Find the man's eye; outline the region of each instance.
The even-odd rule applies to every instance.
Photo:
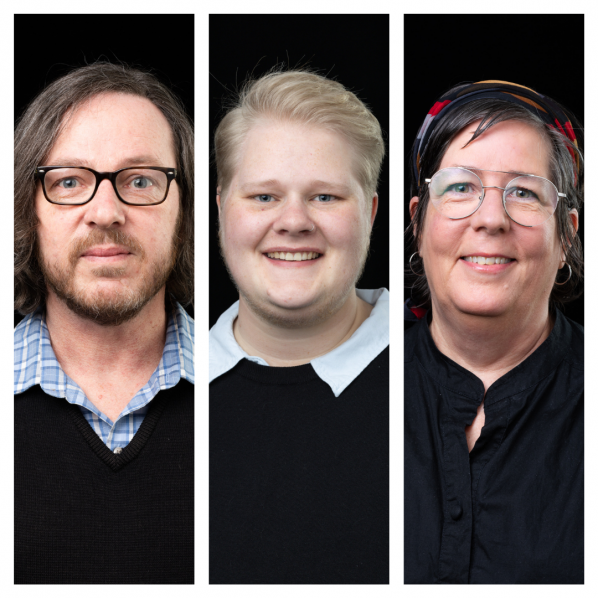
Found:
[[[57,182],[56,185],[64,188],[65,189],[72,189],[78,186],[79,182],[74,178],[66,178]]]
[[[327,203],[333,201],[335,198],[335,196],[326,194],[320,194],[315,197],[316,201],[321,202]]]
[[[268,203],[274,201],[274,199],[272,196],[265,194],[261,194],[254,197],[258,202],[264,203]]]
[[[145,189],[149,187],[153,184],[151,180],[146,177],[139,177],[132,180],[131,187],[134,189]]]

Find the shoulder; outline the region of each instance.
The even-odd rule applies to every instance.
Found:
[[[557,309],[556,311],[556,318],[554,330],[555,334],[555,340],[560,346],[564,350],[565,360],[577,369],[583,370],[584,366],[584,327],[570,319]]]
[[[39,373],[43,355],[49,365],[56,365],[54,356],[48,338],[44,334],[44,323],[43,312],[39,310],[24,317],[17,326],[14,331],[14,394],[19,394],[33,385],[40,382]]]
[[[404,320],[404,362],[407,363],[413,360],[414,354],[414,349],[418,341],[419,332],[421,327],[424,323],[424,318],[417,320]]]
[[[403,310],[404,328],[404,336],[405,362],[411,361],[413,354],[413,348],[416,342],[421,322],[424,321],[427,314],[427,310],[420,307],[413,306],[411,299],[407,299],[404,304]]]

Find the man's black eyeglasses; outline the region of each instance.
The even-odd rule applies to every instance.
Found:
[[[177,170],[173,168],[145,166],[123,168],[114,172],[98,172],[90,168],[82,167],[56,166],[41,166],[35,169],[34,174],[41,182],[45,198],[51,203],[59,205],[82,205],[91,201],[95,195],[102,181],[107,178],[111,183],[118,198],[125,204],[137,206],[147,206],[156,205],[164,202],[168,194],[171,182],[177,178]]]

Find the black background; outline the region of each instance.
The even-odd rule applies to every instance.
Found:
[[[100,60],[105,60],[116,63],[123,62],[131,66],[150,71],[183,101],[189,115],[193,120],[194,86],[194,15],[157,15],[111,14],[55,15],[14,15],[15,79],[15,118],[19,116],[27,105],[51,82],[78,67]]]
[[[213,133],[224,113],[223,106],[251,73],[257,78],[273,67],[282,64],[291,68],[306,67],[342,83],[367,104],[379,121],[388,144],[389,66],[389,15],[288,15],[210,15],[210,150],[213,151]],[[389,287],[389,207],[388,186],[388,155],[384,161],[378,190],[379,205],[371,243],[370,256],[358,286],[362,288]],[[210,207],[210,328],[215,323],[221,313],[239,298],[224,266],[218,248],[218,219],[216,201],[216,170],[211,166],[209,199]]]
[[[64,15],[54,14],[50,15],[14,15],[15,93],[14,99],[15,119],[21,116],[27,106],[48,84],[78,67],[101,60],[117,63],[124,62],[130,66],[150,71],[182,100],[189,115],[193,121],[194,95],[194,15],[160,15],[106,14]],[[190,305],[187,309],[193,316],[193,310]]]
[[[439,97],[451,87],[461,82],[494,79],[514,82],[531,88],[554,99],[574,114],[583,125],[584,113],[584,15],[491,15],[404,15],[404,79],[405,83],[404,104],[404,145],[405,199],[404,208],[405,228],[409,222],[408,212],[410,171],[409,154],[418,130],[428,111]],[[583,325],[583,296],[565,306],[565,314]],[[580,236],[583,242],[583,210],[580,219]],[[409,289],[405,288],[405,297],[409,297]]]

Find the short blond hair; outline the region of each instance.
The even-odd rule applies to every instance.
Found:
[[[314,73],[298,70],[282,72],[278,70],[270,72],[256,80],[247,80],[238,96],[216,129],[214,140],[214,151],[220,195],[224,197],[235,173],[239,151],[248,132],[257,121],[264,118],[295,122],[321,127],[339,134],[346,138],[353,147],[358,157],[355,175],[370,202],[376,192],[381,166],[385,153],[385,146],[379,122],[366,105],[352,92],[339,83]]]

